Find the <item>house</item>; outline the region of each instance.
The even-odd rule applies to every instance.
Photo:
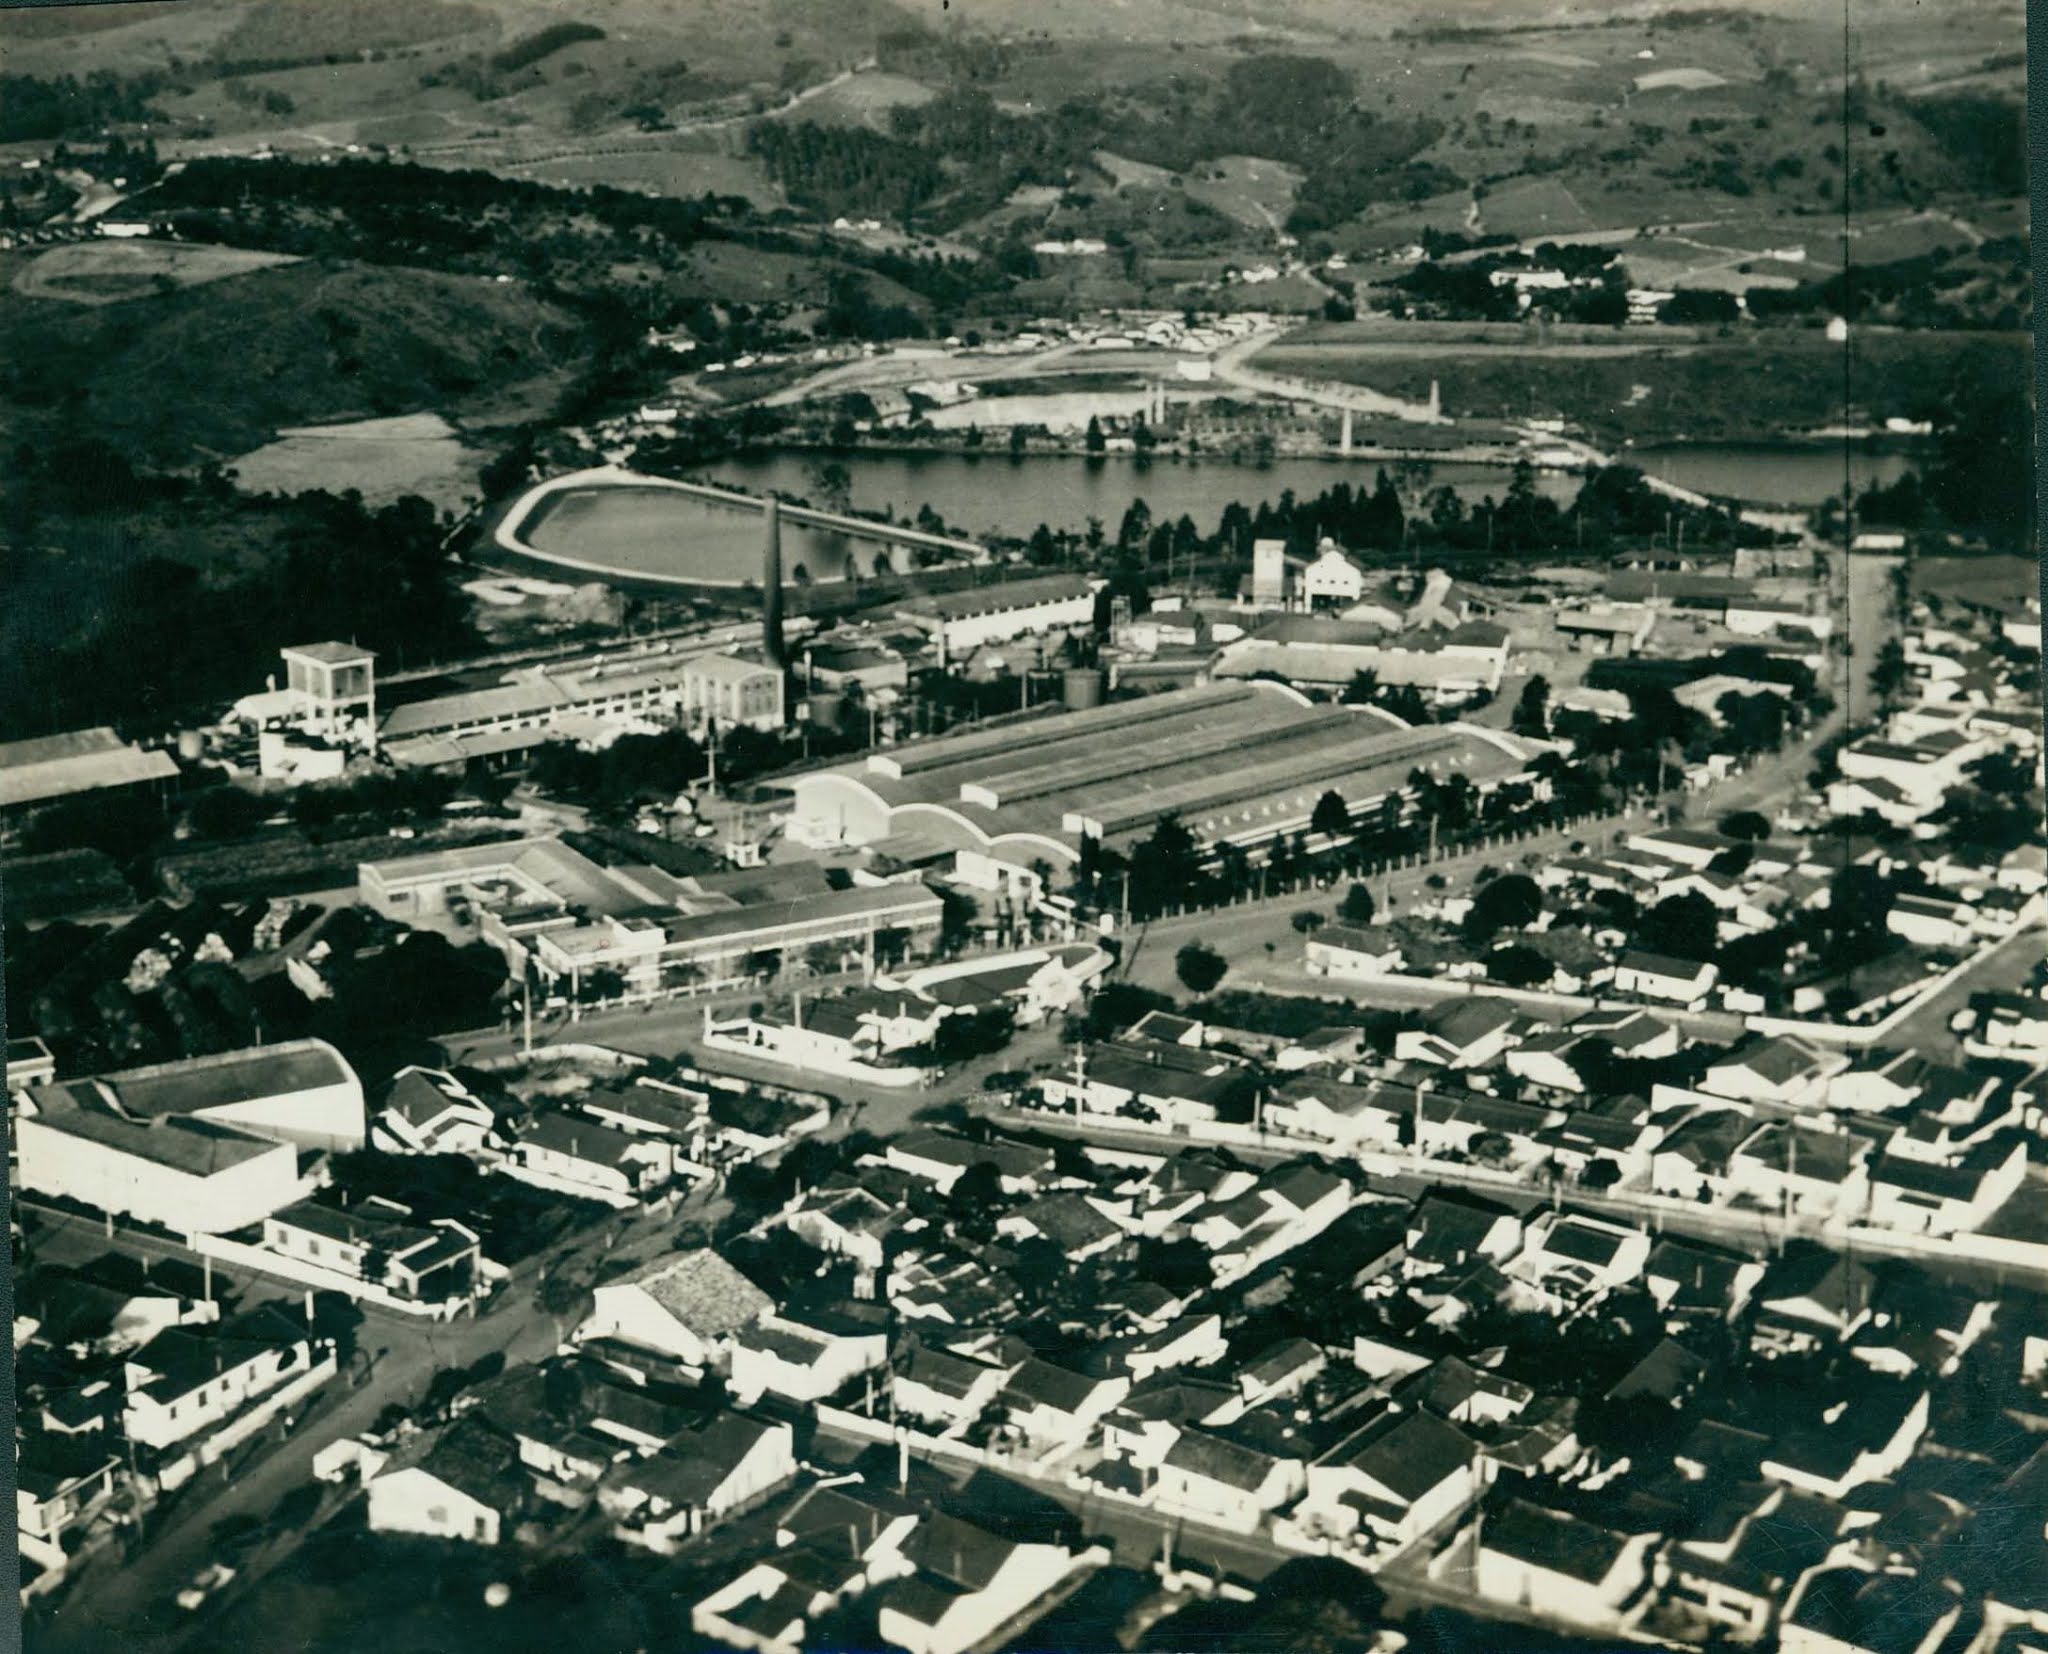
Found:
[[[1398,1382],[1395,1393],[1403,1404],[1421,1408],[1453,1424],[1462,1426],[1499,1424],[1521,1415],[1535,1398],[1535,1391],[1528,1385],[1475,1366],[1458,1356],[1445,1356]]]
[[[965,1427],[981,1414],[1002,1389],[1016,1368],[913,1342],[897,1355],[890,1372],[891,1401],[896,1410],[952,1431]]]
[[[883,1643],[915,1654],[962,1654],[1047,1596],[1071,1570],[1075,1561],[1066,1546],[1005,1538],[941,1512],[920,1523],[902,1549],[915,1572],[884,1587],[878,1599],[878,1630]]]
[[[65,1546],[66,1536],[92,1522],[112,1501],[121,1467],[120,1458],[103,1443],[40,1432],[20,1437],[17,1452],[16,1488],[18,1532],[24,1557],[35,1557],[47,1567],[61,1568],[69,1553]]]
[[[1762,1262],[1696,1240],[1665,1236],[1652,1247],[1643,1270],[1644,1284],[1661,1311],[1670,1316],[1731,1320],[1740,1314],[1766,1273]]]
[[[1826,1051],[1793,1036],[1778,1035],[1752,1040],[1707,1067],[1700,1083],[1701,1090],[1728,1099],[1793,1108],[1819,1107],[1827,1097],[1829,1081],[1849,1067],[1850,1059],[1840,1052]]]
[[[447,1217],[418,1224],[408,1206],[375,1196],[346,1207],[312,1199],[295,1203],[263,1220],[263,1249],[280,1257],[303,1261],[417,1302],[447,1302],[474,1297],[480,1282],[481,1248],[477,1232]]]
[[[304,1325],[270,1305],[263,1305],[212,1324],[167,1329],[132,1354],[124,1362],[123,1428],[130,1440],[162,1450],[211,1432],[266,1395],[315,1374],[332,1355],[323,1343],[318,1349]]]
[[[1376,1082],[1361,1086],[1316,1074],[1283,1081],[1267,1098],[1263,1111],[1266,1129],[1322,1141],[1347,1150],[1372,1149],[1390,1152],[1399,1148],[1403,1118],[1413,1115],[1414,1093],[1410,1088]]]
[[[1605,1393],[1608,1401],[1637,1401],[1676,1407],[1682,1404],[1709,1370],[1707,1361],[1668,1336],[1658,1341]]]
[[[549,1112],[536,1118],[516,1143],[506,1168],[541,1186],[620,1207],[630,1206],[672,1180],[677,1163],[673,1144],[645,1134],[619,1131],[586,1118]]]
[[[1916,1100],[1944,1066],[1922,1053],[1906,1050],[1867,1050],[1828,1080],[1826,1102],[1831,1110],[1856,1113],[1880,1113],[1900,1110]]]
[[[888,1142],[883,1163],[934,1184],[941,1194],[949,1194],[957,1181],[975,1166],[988,1165],[996,1172],[1004,1192],[1015,1195],[1034,1193],[1051,1179],[1053,1167],[1051,1152],[1000,1139],[984,1142],[937,1130],[914,1130]]]
[[[1279,1457],[1207,1430],[1191,1427],[1181,1431],[1158,1465],[1155,1485],[1158,1505],[1197,1519],[1249,1533],[1265,1516],[1298,1498],[1304,1484],[1304,1468],[1298,1460]]]
[[[691,1606],[690,1629],[707,1643],[739,1648],[757,1654],[802,1654],[809,1619],[838,1605],[838,1593],[819,1591],[800,1563],[787,1569],[765,1561],[755,1563]]]
[[[1816,1348],[1828,1340],[1847,1340],[1871,1317],[1875,1278],[1867,1267],[1847,1256],[1810,1243],[1794,1243],[1772,1264],[1756,1291],[1761,1315],[1758,1335],[1777,1348]]]
[[[870,1273],[881,1271],[890,1237],[922,1227],[922,1221],[862,1186],[826,1186],[800,1196],[782,1218],[784,1227],[829,1255],[848,1257]]]
[[[1847,1214],[1860,1210],[1867,1200],[1869,1143],[1853,1134],[1810,1126],[1802,1122],[1771,1122],[1758,1127],[1736,1150],[1728,1162],[1728,1186],[1734,1193],[1776,1210]]]
[[[1305,944],[1306,967],[1311,975],[1358,978],[1377,977],[1401,971],[1405,962],[1401,946],[1393,932],[1385,926],[1356,927],[1344,925],[1327,925],[1309,934]]]
[[[1718,1507],[1690,1538],[1666,1547],[1656,1562],[1657,1583],[1666,1601],[1748,1643],[1760,1639],[1776,1620],[1801,1576],[1824,1561],[1840,1528],[1840,1508],[1778,1487],[1764,1490],[1752,1485]]]
[[[1631,949],[1617,963],[1613,984],[1616,991],[1688,1007],[1700,1004],[1719,976],[1715,964]]]
[[[498,1147],[497,1121],[493,1110],[447,1072],[414,1066],[403,1069],[394,1077],[370,1126],[370,1146],[384,1153],[477,1155]]]
[[[1875,1158],[1868,1168],[1869,1205],[1868,1222],[1874,1227],[1934,1235],[1964,1233],[1979,1229],[2019,1190],[2027,1172],[2028,1154],[2024,1141],[2001,1144],[1987,1142],[1952,1165],[1933,1164],[1892,1151]]]
[[[1116,1249],[1126,1238],[1125,1228],[1105,1214],[1094,1202],[1076,1192],[1060,1191],[1038,1197],[1003,1214],[996,1222],[996,1233],[1013,1241],[1041,1240],[1057,1248],[1070,1264],[1077,1264]]]
[[[369,1482],[367,1514],[369,1530],[462,1541],[489,1546],[499,1544],[506,1523],[522,1510],[529,1484],[521,1470],[518,1449],[510,1438],[477,1419],[464,1417],[447,1427],[424,1453],[405,1464],[389,1464]]]
[[[614,1536],[624,1542],[668,1555],[681,1543],[765,1498],[794,1479],[797,1469],[793,1429],[788,1422],[759,1419],[739,1412],[719,1411],[672,1438],[651,1456],[627,1460],[608,1474],[597,1495],[600,1508],[615,1521]]]
[[[799,1402],[814,1403],[829,1397],[858,1375],[883,1367],[889,1354],[885,1324],[856,1321],[849,1315],[814,1314],[809,1316],[769,1313],[731,1335],[728,1382],[734,1396],[745,1406],[767,1392]]]
[[[1441,1003],[1423,1014],[1421,1028],[1401,1030],[1397,1035],[1394,1054],[1397,1060],[1426,1062],[1449,1068],[1479,1068],[1491,1064],[1506,1050],[1521,1012],[1513,1002],[1496,996],[1476,995]]]
[[[1087,1375],[1033,1356],[1012,1373],[999,1396],[1009,1413],[1010,1421],[1028,1441],[1040,1449],[1067,1451],[1083,1446],[1101,1419],[1128,1394],[1132,1381],[1125,1375]]]
[[[1219,1316],[1211,1311],[1180,1315],[1155,1328],[1134,1333],[1115,1346],[1113,1352],[1135,1383],[1178,1367],[1207,1365],[1221,1360],[1228,1350]]]
[[[593,1309],[574,1335],[578,1342],[610,1338],[702,1370],[725,1363],[737,1336],[774,1310],[771,1298],[710,1248],[700,1248],[651,1262],[626,1275],[595,1287]]]
[[[1747,1107],[1734,1105],[1724,1108],[1697,1108],[1669,1128],[1652,1155],[1651,1178],[1653,1191],[1683,1199],[1726,1199],[1731,1194],[1730,1165],[1737,1150],[1755,1132],[1755,1120]]]
[[[1524,1233],[1522,1220],[1510,1209],[1479,1197],[1440,1189],[1431,1191],[1420,1198],[1408,1221],[1406,1271],[1410,1274],[1465,1270],[1481,1260],[1503,1263],[1522,1248]]]
[[[1969,902],[1932,893],[1903,892],[1895,897],[1886,917],[1886,927],[1889,932],[1921,946],[1933,948],[1969,948],[1976,935],[1976,909]]]
[[[1682,826],[1653,827],[1631,833],[1625,841],[1630,848],[1669,864],[1699,872],[1707,870],[1716,859],[1735,846],[1737,841],[1717,832]]]
[[[1480,1457],[1472,1441],[1453,1425],[1425,1409],[1387,1413],[1337,1443],[1308,1467],[1306,1495],[1301,1514],[1308,1524],[1339,1537],[1368,1536],[1373,1547],[1403,1547],[1453,1517],[1477,1496],[1481,1483]]]
[[[1288,1399],[1304,1390],[1328,1365],[1328,1358],[1323,1349],[1303,1338],[1295,1337],[1282,1340],[1267,1348],[1238,1370],[1235,1376],[1238,1391],[1248,1407],[1262,1406],[1271,1401]]]
[[[1787,1604],[1778,1635],[1783,1654],[1928,1654],[1941,1645],[1961,1616],[1962,1602],[1954,1587],[1945,1581],[1908,1572],[1875,1572],[1851,1565],[1820,1569],[1803,1578]]]
[[[1624,1536],[1584,1520],[1513,1499],[1499,1512],[1479,1523],[1475,1584],[1478,1594],[1495,1601],[1540,1608],[1546,1617],[1610,1631],[1619,1625],[1623,1607],[1634,1596],[1646,1575],[1646,1559],[1655,1535]]]
[[[1511,1277],[1536,1287],[1544,1295],[1575,1305],[1591,1302],[1640,1279],[1652,1244],[1647,1234],[1607,1220],[1583,1214],[1566,1212],[1541,1215],[1529,1224],[1525,1247],[1508,1267]]]
[[[1138,1038],[1134,1033],[1117,1040],[1085,1046],[1077,1050],[1073,1075],[1048,1074],[1039,1089],[1050,1106],[1114,1113],[1137,1105],[1170,1122],[1206,1121],[1234,1108],[1248,1115],[1254,1086],[1247,1062],[1228,1053],[1185,1045],[1181,1041]]]
[[[1910,826],[1939,808],[1940,798],[1933,794],[1911,791],[1882,776],[1836,779],[1827,785],[1824,796],[1827,813],[1834,817],[1857,817],[1875,815],[1895,826]]]

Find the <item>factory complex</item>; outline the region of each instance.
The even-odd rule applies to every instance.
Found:
[[[1517,737],[1461,723],[1412,727],[1376,708],[1316,704],[1284,684],[1257,682],[1203,685],[1075,712],[1047,714],[868,756],[865,760],[794,778],[789,838],[812,847],[863,847],[909,862],[936,848],[969,852],[1027,866],[1036,859],[1071,867],[1089,838],[1111,847],[1144,838],[1167,816],[1179,819],[1205,847],[1254,844],[1305,828],[1321,796],[1334,790],[1354,814],[1406,789],[1415,770],[1441,780],[1461,774],[1482,791],[1522,771],[1536,748]]]

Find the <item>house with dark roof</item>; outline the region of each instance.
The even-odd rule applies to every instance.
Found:
[[[791,1424],[721,1410],[677,1435],[651,1456],[624,1461],[607,1474],[597,1493],[598,1504],[614,1522],[613,1535],[624,1543],[669,1555],[688,1539],[758,1503],[794,1479],[797,1468]]]
[[[1759,1348],[1781,1353],[1809,1351],[1853,1336],[1871,1316],[1877,1280],[1869,1268],[1847,1255],[1810,1242],[1795,1242],[1771,1265],[1756,1293],[1760,1311],[1753,1341]]]
[[[1195,1426],[1181,1431],[1157,1467],[1155,1497],[1158,1508],[1245,1532],[1253,1531],[1267,1515],[1296,1499],[1305,1485],[1305,1468],[1298,1459],[1280,1457],[1201,1428]]]
[[[1420,1197],[1408,1220],[1405,1269],[1409,1276],[1462,1271],[1482,1260],[1503,1263],[1522,1248],[1524,1223],[1511,1209],[1481,1197],[1454,1190],[1434,1189]]]
[[[1524,1248],[1507,1267],[1510,1277],[1532,1288],[1546,1308],[1579,1310],[1640,1279],[1652,1244],[1647,1233],[1597,1216],[1573,1212],[1555,1212],[1539,1216],[1529,1224]]]
[[[904,1546],[903,1555],[915,1571],[883,1587],[878,1599],[878,1629],[883,1642],[914,1654],[962,1654],[1050,1594],[1076,1563],[1065,1545],[1027,1542],[1002,1537],[943,1512],[921,1522]]]
[[[1653,1569],[1663,1603],[1708,1627],[1720,1627],[1741,1641],[1756,1641],[1772,1627],[1802,1575],[1823,1562],[1839,1534],[1844,1512],[1826,1501],[1750,1483],[1703,1520],[1695,1521],[1693,1534],[1662,1549]]]
[[[1661,1311],[1673,1319],[1732,1320],[1742,1312],[1765,1273],[1764,1264],[1748,1256],[1688,1238],[1663,1236],[1653,1245],[1644,1267],[1644,1284]]]
[[[1447,1421],[1460,1426],[1501,1424],[1522,1414],[1536,1398],[1532,1387],[1487,1369],[1476,1367],[1456,1354],[1441,1358],[1395,1385],[1395,1395],[1406,1405],[1424,1409]]]
[[[1079,1263],[1114,1250],[1125,1242],[1127,1232],[1124,1226],[1106,1214],[1098,1203],[1074,1191],[1059,1191],[1037,1197],[1003,1214],[996,1222],[996,1233],[1014,1241],[1041,1240],[1057,1248],[1069,1263]]]
[[[1301,1526],[1378,1550],[1400,1548],[1452,1518],[1478,1495],[1481,1484],[1480,1455],[1474,1444],[1461,1430],[1429,1410],[1418,1408],[1385,1412],[1333,1446],[1308,1466],[1306,1495],[1298,1519]]]
[[[521,1467],[518,1448],[513,1439],[478,1419],[464,1416],[447,1427],[425,1450],[398,1463],[389,1463],[368,1483],[368,1525],[373,1532],[406,1534],[495,1546],[531,1498],[531,1484]]]
[[[1522,1013],[1516,1003],[1497,996],[1481,994],[1442,1002],[1423,1014],[1422,1027],[1397,1033],[1394,1055],[1398,1060],[1422,1062],[1449,1068],[1483,1068],[1499,1058],[1510,1044]]]
[[[1770,1418],[1774,1434],[1759,1463],[1760,1474],[1797,1490],[1839,1502],[1853,1490],[1895,1475],[1911,1456],[1927,1429],[1930,1393],[1915,1382],[1866,1378],[1862,1382],[1812,1396],[1797,1388],[1773,1387],[1767,1403],[1759,1399],[1755,1412]]]
[[[1816,1570],[1802,1579],[1787,1605],[1778,1639],[1785,1654],[1933,1654],[1959,1620],[1963,1605],[1956,1588],[1947,1581],[1910,1572],[1878,1572],[1848,1565]]]
[[[736,1331],[731,1338],[727,1382],[743,1406],[769,1393],[798,1403],[815,1403],[833,1395],[862,1373],[873,1373],[886,1364],[888,1352],[887,1317],[878,1305],[851,1300],[838,1309],[772,1312]]]
[[[370,1125],[370,1146],[387,1153],[484,1155],[503,1147],[494,1111],[450,1073],[415,1066],[402,1069],[391,1082]]]
[[[331,1344],[312,1338],[304,1324],[267,1303],[211,1324],[173,1327],[157,1335],[125,1359],[123,1427],[130,1440],[163,1450],[203,1438],[271,1395],[299,1381],[319,1382],[317,1375],[334,1373]]]
[[[1845,1214],[1860,1211],[1868,1201],[1870,1141],[1862,1135],[1812,1126],[1802,1121],[1773,1121],[1757,1126],[1729,1158],[1728,1183],[1731,1190],[1773,1210]]]
[[[911,1131],[889,1141],[884,1153],[884,1163],[933,1184],[941,1194],[949,1194],[954,1184],[973,1167],[984,1164],[993,1167],[1006,1194],[1030,1194],[1051,1183],[1054,1174],[1051,1151],[996,1138],[985,1142],[951,1133],[930,1129]]]
[[[1249,1408],[1298,1395],[1328,1366],[1328,1356],[1320,1347],[1301,1337],[1290,1337],[1274,1343],[1237,1369],[1235,1376],[1238,1391]]]
[[[542,1114],[523,1131],[501,1170],[544,1188],[622,1208],[632,1206],[673,1179],[677,1161],[675,1146],[661,1137],[617,1130],[586,1117],[553,1112]]]
[[[893,1236],[915,1232],[924,1226],[924,1221],[861,1185],[827,1185],[800,1195],[782,1217],[784,1227],[830,1256],[850,1258],[871,1273],[883,1268],[886,1249]]]
[[[1690,1008],[1702,1003],[1718,978],[1718,967],[1710,962],[1681,958],[1637,949],[1625,952],[1617,962],[1612,983],[1615,992]]]
[[[1332,1076],[1320,1073],[1300,1075],[1282,1082],[1269,1096],[1263,1109],[1266,1128],[1352,1150],[1363,1148],[1391,1151],[1399,1147],[1402,1118],[1413,1114],[1414,1096],[1412,1088],[1375,1081],[1363,1084],[1347,1083]]]
[[[62,1570],[67,1560],[65,1537],[89,1524],[108,1507],[115,1493],[121,1469],[120,1457],[103,1442],[41,1432],[24,1434],[17,1443],[16,1480],[18,1531],[23,1558],[35,1557],[44,1567]]]
[[[1849,1067],[1851,1059],[1839,1052],[1825,1050],[1789,1034],[1752,1039],[1707,1067],[1700,1084],[1703,1091],[1734,1100],[1793,1108],[1818,1107],[1825,1099],[1830,1081]]]
[[[1131,1378],[1120,1374],[1088,1375],[1034,1356],[1013,1372],[999,1395],[1013,1425],[1041,1453],[1071,1451],[1084,1445],[1102,1418],[1130,1392]]]
[[[946,1434],[955,1434],[981,1415],[1021,1363],[1005,1365],[912,1341],[899,1350],[890,1368],[891,1400],[897,1412],[921,1419]]]
[[[1869,1222],[1876,1227],[1930,1235],[1965,1233],[1981,1228],[2023,1186],[2029,1161],[2027,1146],[2023,1139],[2004,1142],[1988,1141],[1951,1164],[1930,1163],[1898,1151],[1897,1145],[1868,1163]]]
[[[1756,1120],[1746,1106],[1732,1105],[1724,1108],[1702,1107],[1680,1115],[1667,1128],[1651,1157],[1651,1182],[1654,1192],[1689,1200],[1708,1198],[1725,1201],[1733,1192],[1730,1167],[1736,1152],[1756,1131]]]
[[[1623,1535],[1573,1516],[1514,1499],[1499,1512],[1486,1515],[1478,1525],[1475,1587],[1481,1596],[1504,1603],[1540,1608],[1546,1618],[1612,1635],[1624,1626],[1624,1609],[1646,1578],[1648,1554],[1660,1536],[1652,1534]]]
[[[297,1202],[264,1220],[262,1248],[282,1258],[299,1261],[415,1302],[445,1304],[473,1299],[481,1285],[481,1247],[478,1232],[448,1217],[419,1222],[408,1206],[376,1195],[349,1205],[323,1199]]]

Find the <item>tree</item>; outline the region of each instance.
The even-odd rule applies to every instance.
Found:
[[[1549,736],[1549,697],[1550,687],[1545,677],[1538,675],[1531,677],[1525,686],[1512,715],[1511,730],[1517,734],[1541,738]]]
[[[1695,891],[1664,898],[1639,918],[1633,941],[1639,949],[1697,961],[1711,957],[1717,945],[1718,911],[1712,902]]]
[[[1332,789],[1324,792],[1316,803],[1310,821],[1310,830],[1313,834],[1334,838],[1345,838],[1353,831],[1349,808],[1341,794]]]
[[[1292,915],[1290,923],[1296,932],[1306,936],[1323,927],[1325,919],[1321,913],[1314,910],[1301,910]]]
[[[1890,637],[1880,648],[1876,662],[1870,674],[1870,687],[1887,713],[1897,707],[1909,674],[1903,643],[1896,637]]]
[[[952,886],[943,886],[939,890],[942,906],[940,929],[940,945],[942,950],[949,953],[957,952],[971,940],[980,914],[979,905],[973,897]]]
[[[1091,415],[1087,425],[1084,440],[1085,450],[1091,454],[1102,454],[1106,448],[1106,440],[1098,417]]]
[[[1480,887],[1474,896],[1462,928],[1468,941],[1486,943],[1501,929],[1522,930],[1535,921],[1542,911],[1542,894],[1539,886],[1527,875],[1510,873],[1501,876]]]
[[[1176,974],[1183,986],[1198,996],[1210,993],[1221,983],[1228,970],[1227,962],[1214,950],[1199,941],[1183,945],[1176,955]]]
[[[1345,924],[1362,927],[1370,924],[1375,916],[1376,904],[1370,891],[1363,883],[1353,883],[1347,891],[1338,914]]]
[[[1490,979],[1512,987],[1536,987],[1548,982],[1554,974],[1554,968],[1550,960],[1533,948],[1522,944],[1514,944],[1494,951],[1486,958],[1487,971]]]
[[[1743,841],[1760,842],[1768,839],[1771,832],[1771,824],[1768,818],[1758,812],[1752,810],[1734,812],[1724,817],[1720,823],[1720,831],[1725,836]]]

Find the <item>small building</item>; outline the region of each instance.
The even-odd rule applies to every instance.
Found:
[[[963,1654],[1051,1593],[1074,1565],[1067,1546],[1004,1538],[942,1512],[920,1523],[902,1549],[914,1572],[885,1586],[878,1599],[878,1632],[885,1643],[913,1654]]]
[[[1583,1627],[1618,1628],[1622,1611],[1645,1579],[1647,1556],[1656,1535],[1624,1536],[1584,1520],[1514,1499],[1499,1514],[1487,1516],[1479,1525],[1475,1584],[1480,1596],[1533,1609]]]
[[[1685,959],[1633,949],[1622,956],[1616,967],[1613,985],[1616,991],[1688,1007],[1700,1005],[1718,978],[1718,968],[1710,962]]]
[[[405,1463],[390,1463],[368,1483],[367,1519],[370,1530],[496,1546],[526,1503],[530,1484],[521,1467],[518,1449],[512,1439],[479,1420],[465,1417],[448,1426],[425,1451]]]

